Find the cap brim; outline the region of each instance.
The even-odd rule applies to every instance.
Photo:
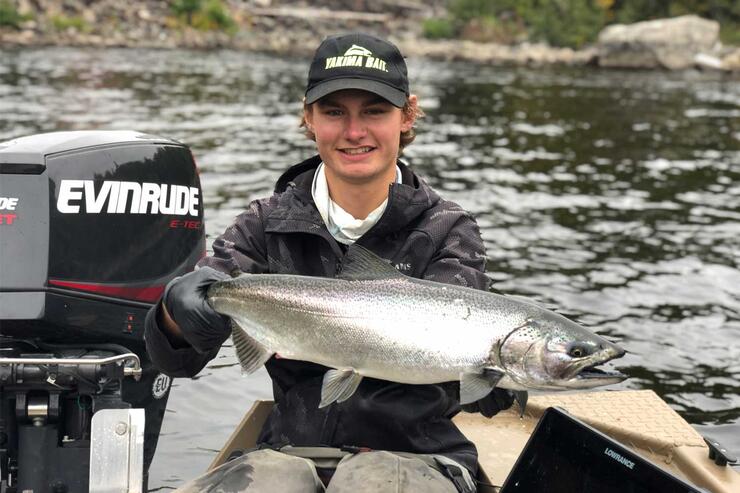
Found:
[[[381,96],[395,106],[401,108],[406,104],[407,96],[403,91],[394,88],[384,83],[373,80],[354,78],[337,78],[339,79],[328,80],[317,85],[307,92],[305,98],[305,103],[310,104],[327,95],[337,91],[349,89],[358,89],[368,91]]]

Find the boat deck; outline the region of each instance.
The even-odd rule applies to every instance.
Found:
[[[524,447],[540,417],[548,407],[558,406],[602,432],[612,437],[673,474],[713,493],[740,493],[740,474],[731,467],[718,466],[708,458],[709,449],[700,434],[651,390],[610,391],[544,394],[530,397],[525,415],[521,417],[517,405],[489,419],[477,414],[461,413],[453,420],[467,437],[475,442],[479,452],[481,493],[495,493],[504,481]],[[255,445],[258,434],[272,406],[272,401],[257,401],[247,413],[210,466],[209,470],[223,463],[232,450],[250,448]]]
[[[475,442],[479,452],[479,461],[491,484],[501,486],[525,445],[539,419],[548,407],[558,406],[607,435],[617,440],[666,470],[698,486],[715,493],[740,493],[740,475],[730,467],[720,467],[708,458],[709,449],[699,433],[652,391],[647,390],[555,393],[530,397],[524,417],[520,418],[520,412],[517,406],[488,419],[480,415],[461,413],[453,419],[460,429]],[[497,491],[488,487],[487,491]]]

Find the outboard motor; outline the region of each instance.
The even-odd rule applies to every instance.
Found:
[[[131,131],[76,131],[34,135],[0,143],[0,493],[85,492],[92,488],[91,465],[98,476],[108,474],[108,480],[129,471],[99,470],[117,464],[95,464],[108,445],[104,434],[95,437],[96,415],[105,411],[141,409],[146,418],[143,459],[145,472],[154,453],[169,391],[170,379],[152,368],[144,349],[143,324],[148,309],[157,301],[168,281],[191,270],[205,253],[202,198],[197,170],[189,148],[175,141]],[[113,419],[114,436],[130,433],[134,423]],[[128,491],[141,491],[142,485],[134,485]]]

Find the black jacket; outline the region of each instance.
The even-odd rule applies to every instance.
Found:
[[[365,378],[350,400],[319,409],[320,390],[326,367],[312,363],[273,358],[265,364],[273,383],[275,406],[260,435],[259,442],[275,445],[285,443],[302,446],[328,445],[337,447],[347,445],[387,450],[446,455],[476,473],[477,451],[450,420],[459,411],[457,382],[434,385],[410,385]],[[199,262],[225,272],[272,273],[334,277],[340,266],[345,250],[328,232],[311,196],[312,179],[321,158],[315,156],[289,169],[279,180],[271,197],[254,201],[213,244],[213,255]],[[413,277],[487,290],[489,279],[484,275],[485,257],[483,243],[475,220],[457,204],[444,200],[408,168],[399,162],[403,184],[391,184],[387,207],[381,219],[356,242],[390,261],[403,273]],[[156,316],[147,318],[146,341],[152,360],[171,376],[194,376],[218,353],[219,347],[206,354],[197,354],[194,349],[174,349],[156,326]]]

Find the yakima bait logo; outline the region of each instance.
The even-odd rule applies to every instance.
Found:
[[[343,56],[332,57],[326,58],[325,70],[340,67],[364,67],[388,72],[386,61],[372,56],[372,51],[357,45],[352,45]]]
[[[0,225],[5,224],[11,225],[16,220],[17,216],[14,212],[4,212],[7,211],[15,211],[18,203],[19,198],[7,197],[0,197]]]
[[[127,213],[134,214],[161,214],[198,216],[199,190],[194,187],[153,183],[144,183],[120,181],[104,181],[99,191],[95,191],[94,181],[90,180],[62,180],[57,201],[57,209],[63,213],[79,213],[82,204],[88,214],[102,213],[117,214]]]

